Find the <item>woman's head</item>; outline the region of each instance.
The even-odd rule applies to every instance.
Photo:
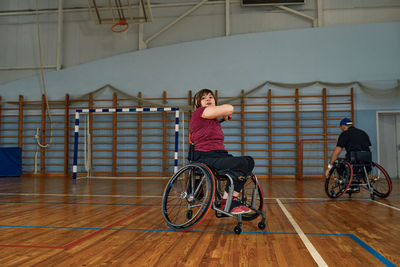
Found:
[[[198,91],[193,98],[193,109],[195,110],[200,107],[205,106],[206,106],[209,101],[214,101],[214,105],[217,105],[217,101],[215,97],[213,92],[209,89],[203,89],[199,91]]]

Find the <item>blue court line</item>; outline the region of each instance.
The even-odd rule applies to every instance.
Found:
[[[354,235],[352,234],[346,234],[370,253],[376,258],[381,261],[381,262],[387,266],[397,266],[391,262],[368,245],[360,239]]]
[[[391,267],[397,266],[391,262],[382,255],[356,236],[352,234],[347,234],[325,233],[305,233],[305,235],[313,235],[336,236],[345,236],[349,237],[358,244],[366,250],[385,265]],[[7,227],[24,228],[49,229],[67,229],[90,230],[100,230],[104,228],[76,227],[68,227],[46,226],[34,226],[4,225],[0,225],[0,227],[7,228]],[[121,231],[140,231],[163,232],[175,232],[175,230],[169,229],[147,229],[125,228],[109,228],[106,230]],[[297,232],[247,232],[245,231],[241,234],[276,234],[297,235]],[[223,231],[201,230],[190,230],[186,232],[211,233],[227,233],[232,234],[232,231]]]

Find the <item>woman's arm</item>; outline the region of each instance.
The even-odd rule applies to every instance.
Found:
[[[233,106],[229,104],[223,104],[225,105],[213,106],[209,106],[205,108],[202,114],[202,118],[207,119],[215,119],[219,117],[221,117],[228,116],[232,114],[234,110]]]

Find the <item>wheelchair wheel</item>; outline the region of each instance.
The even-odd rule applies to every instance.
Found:
[[[208,167],[200,163],[193,163],[183,167],[175,174],[170,179],[164,191],[162,199],[162,213],[166,222],[171,229],[178,230],[188,230],[194,227],[202,220],[209,210],[213,200],[215,192],[215,184],[213,175]]]
[[[372,169],[370,173],[368,175],[368,179],[370,184],[373,189],[373,194],[379,197],[384,198],[388,197],[390,195],[392,188],[392,183],[390,178],[388,174],[384,168],[378,164],[373,162]]]
[[[333,165],[329,173],[329,175],[326,179],[325,184],[325,191],[328,196],[333,199],[336,199],[342,196],[346,192],[350,185],[352,180],[353,173],[351,165],[346,161]]]
[[[248,221],[256,219],[260,214],[261,211],[263,210],[264,202],[263,192],[260,185],[257,181],[256,177],[253,175],[252,177],[247,180],[243,188],[241,195],[241,201],[247,206],[252,209],[252,213],[244,214],[243,213],[242,218],[244,221]]]

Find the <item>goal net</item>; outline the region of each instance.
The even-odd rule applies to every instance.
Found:
[[[329,157],[336,145],[336,139],[301,139],[300,142],[300,146],[299,179],[315,177],[322,177],[328,163]]]
[[[168,177],[178,170],[179,136],[179,108],[174,107],[168,108],[113,108],[91,109],[77,109],[75,115],[73,167],[73,179],[79,178],[131,178]]]

